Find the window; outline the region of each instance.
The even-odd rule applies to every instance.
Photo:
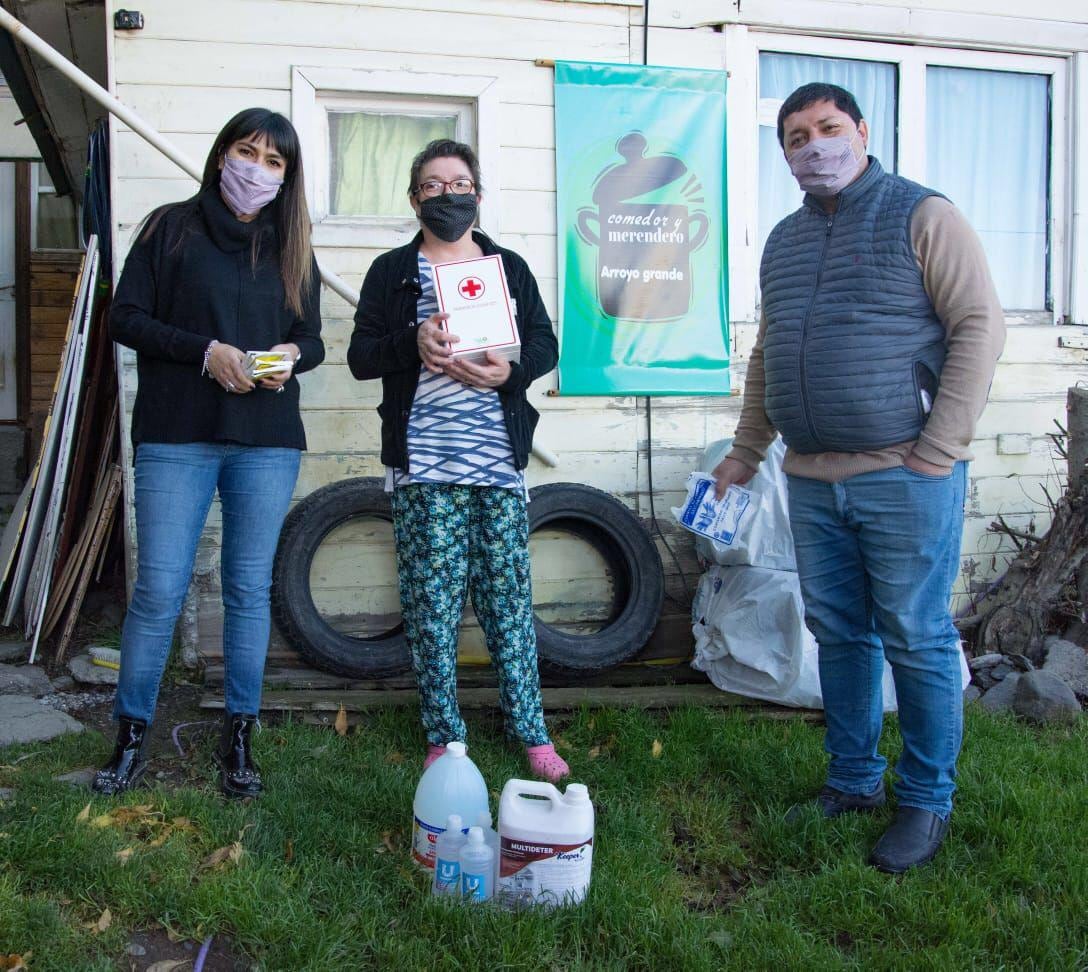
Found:
[[[78,210],[72,196],[57,196],[44,162],[34,162],[31,167],[32,202],[31,245],[34,250],[80,250],[80,234],[78,224]]]
[[[399,245],[415,232],[418,225],[407,194],[411,160],[424,145],[435,138],[450,137],[474,146],[479,156],[488,192],[481,210],[481,224],[493,235],[497,233],[498,171],[497,98],[494,78],[434,75],[405,72],[326,68],[295,68],[293,73],[292,96],[293,120],[301,138],[306,162],[307,195],[314,224],[315,244],[376,247]]]
[[[964,212],[982,241],[1003,308],[1039,311],[1049,306],[1047,287],[1048,219],[1048,172],[1050,131],[1049,78],[1045,75],[935,66],[926,67],[926,183],[947,195]],[[1011,131],[1004,121],[1013,117],[1018,121]]]
[[[764,242],[776,222],[799,204],[801,197],[782,156],[774,128],[781,100],[804,82],[819,80],[841,85],[854,93],[870,126],[870,150],[886,168],[947,195],[965,214],[981,237],[1004,308],[1049,321],[1065,320],[1075,285],[1068,266],[1066,237],[1077,227],[1068,206],[1067,60],[1062,58],[766,33],[727,29],[726,57],[730,75],[729,170],[731,311],[735,320],[755,320],[758,313],[758,265]],[[758,153],[752,153],[751,138],[758,132]]]

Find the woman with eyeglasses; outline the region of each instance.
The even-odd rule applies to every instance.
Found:
[[[315,368],[324,358],[319,305],[320,281],[312,252],[299,141],[292,124],[280,114],[255,107],[239,113],[226,124],[211,147],[196,196],[153,211],[139,229],[121,275],[110,316],[111,337],[136,351],[138,382],[132,421],[138,565],[136,582],[122,632],[120,673],[113,714],[120,726],[114,754],[91,784],[98,793],[117,794],[135,786],[146,771],[145,745],[177,619],[190,582],[196,550],[216,491],[222,509],[221,566],[226,709],[216,754],[222,791],[231,798],[259,796],[263,783],[251,754],[251,735],[257,720],[270,627],[270,584],[278,537],[295,485],[305,438],[300,414],[298,373]],[[282,371],[255,377],[247,367],[247,351],[277,351]]]
[[[531,771],[554,782],[570,772],[550,741],[543,715],[533,619],[524,472],[538,415],[526,399],[527,387],[557,364],[557,343],[536,283],[525,261],[474,228],[482,192],[479,163],[471,147],[449,139],[430,142],[412,161],[408,192],[421,229],[411,243],[378,256],[365,277],[347,358],[356,379],[382,379],[381,427],[382,451],[392,503],[403,620],[419,690],[427,744],[424,769],[443,753],[448,742],[466,740],[466,729],[455,697],[458,630],[468,590],[497,674],[506,731],[525,745]],[[486,361],[474,363],[452,357],[458,338],[442,329],[433,280],[433,265],[495,254],[501,257],[514,302],[521,346],[519,363],[488,353]]]

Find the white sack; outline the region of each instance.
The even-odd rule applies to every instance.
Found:
[[[696,537],[696,551],[705,561],[725,565],[741,564],[792,571],[796,570],[792,537],[788,516],[788,501],[786,477],[781,468],[786,446],[778,436],[770,447],[756,474],[744,487],[751,493],[751,504],[746,511],[731,544],[725,545],[701,536]],[[732,438],[710,444],[704,453],[701,471],[709,474],[732,448]]]

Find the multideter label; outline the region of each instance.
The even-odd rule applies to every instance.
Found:
[[[563,904],[580,902],[585,896],[590,883],[593,843],[592,839],[573,844],[541,843],[502,836],[500,843],[500,890],[509,903]]]

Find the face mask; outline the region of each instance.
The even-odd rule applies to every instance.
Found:
[[[220,175],[220,188],[225,201],[230,209],[238,216],[256,213],[275,198],[282,186],[283,180],[275,176],[258,163],[231,157],[226,157]]]
[[[861,160],[855,156],[853,145],[858,133],[854,135],[813,139],[787,158],[790,169],[803,191],[819,197],[831,197],[839,194],[854,178],[857,173]]]
[[[423,199],[420,205],[419,217],[425,227],[441,240],[452,243],[460,239],[475,222],[478,208],[477,196],[473,193],[459,194],[447,193],[443,195]]]

